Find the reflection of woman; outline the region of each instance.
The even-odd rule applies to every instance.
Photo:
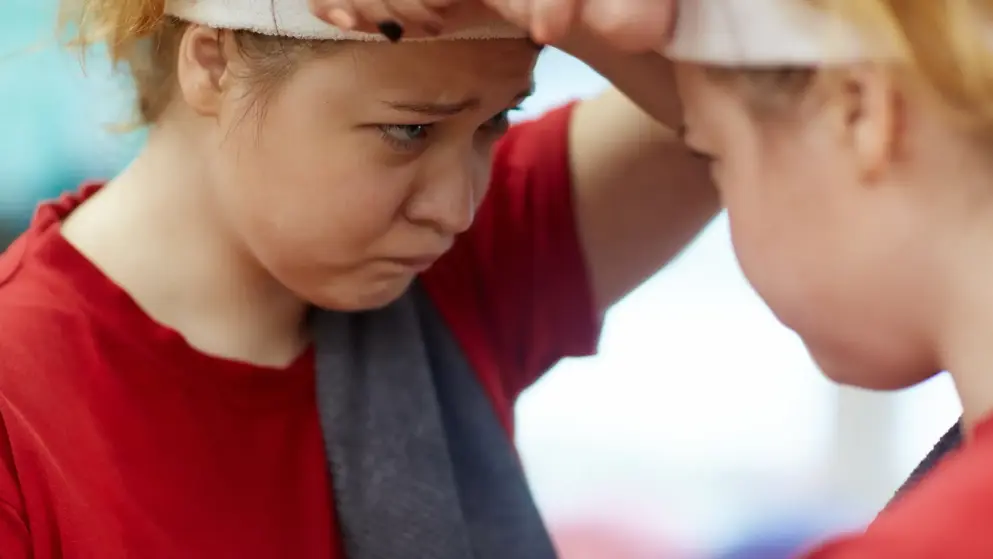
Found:
[[[894,558],[985,558],[993,556],[993,538],[987,530],[993,519],[993,385],[989,381],[993,358],[993,307],[989,303],[993,275],[989,249],[993,244],[993,173],[989,153],[993,124],[993,2],[976,0],[817,2],[790,0],[741,3],[700,0],[683,4],[670,54],[684,62],[677,70],[685,110],[687,143],[711,161],[711,170],[728,211],[735,248],[745,274],[783,322],[798,332],[826,374],[839,382],[877,389],[895,389],[915,384],[949,369],[962,402],[967,441],[883,512],[864,533],[829,545],[813,556],[819,559]],[[735,36],[734,45],[720,39]]]
[[[507,436],[514,397],[561,357],[592,352],[604,310],[672,257],[716,209],[702,164],[616,91],[507,131],[507,114],[529,89],[537,48],[504,24],[473,19],[473,26],[441,31],[439,40],[391,44],[348,34],[312,19],[300,0],[93,0],[82,3],[82,29],[132,64],[141,116],[151,129],[144,151],[118,177],[42,207],[26,235],[0,258],[0,557],[479,559],[551,557],[551,550]],[[442,40],[450,30],[467,40]],[[617,69],[609,55],[595,61]]]

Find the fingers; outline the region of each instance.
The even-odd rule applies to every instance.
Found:
[[[392,21],[402,26],[406,30],[417,32],[424,32],[430,35],[437,35],[444,26],[444,10],[451,4],[451,0],[396,0],[352,0],[356,5],[358,11],[363,19],[379,25],[386,21]]]
[[[485,5],[504,18],[529,32],[535,41],[545,44],[556,44],[566,39],[576,26],[580,24],[613,48],[634,52],[658,49],[670,34],[674,23],[676,0],[481,0]],[[466,8],[480,0],[308,0],[311,9],[316,16],[342,29],[381,33],[395,42],[402,37],[429,36],[441,33],[453,8]]]
[[[437,35],[445,25],[444,15],[445,11],[460,0],[309,0],[309,6],[314,15],[341,29],[370,32],[380,32],[393,42],[404,36],[415,35]]]
[[[335,0],[308,0],[308,7],[313,15],[326,22],[337,27],[346,28],[351,28],[354,24],[354,17],[350,11],[342,9],[341,3]]]
[[[528,28],[533,39],[537,42],[543,44],[554,44],[565,39],[575,22],[578,9],[578,0],[531,0],[530,26]]]
[[[487,5],[506,19],[528,31],[534,40],[543,44],[556,44],[564,40],[580,25],[610,46],[625,51],[644,51],[656,49],[663,43],[670,32],[674,20],[675,0],[483,0]]]
[[[531,24],[531,4],[532,0],[483,0],[484,4],[493,11],[506,20],[523,29],[530,30]]]

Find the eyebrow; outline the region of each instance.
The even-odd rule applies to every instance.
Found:
[[[474,97],[451,103],[407,102],[386,101],[385,104],[394,110],[428,116],[438,117],[453,116],[468,110],[478,108],[481,103],[480,98]],[[526,90],[519,93],[512,99],[512,104],[517,104],[533,94],[534,88],[532,85]]]

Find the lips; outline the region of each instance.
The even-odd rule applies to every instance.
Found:
[[[431,255],[425,255],[412,257],[394,258],[389,259],[389,261],[404,267],[409,268],[417,272],[421,272],[426,270],[438,260],[441,256],[441,254],[435,254]]]

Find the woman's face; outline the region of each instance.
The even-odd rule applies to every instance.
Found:
[[[494,145],[507,129],[507,115],[530,93],[537,48],[526,40],[484,40],[384,44],[343,43],[340,51],[304,62],[259,105],[258,86],[240,79],[223,94],[218,108],[216,154],[210,164],[218,207],[237,240],[275,279],[309,303],[342,310],[368,309],[386,305],[402,293],[415,276],[451,247],[455,237],[469,227],[487,189]]]
[[[781,321],[798,333],[826,375],[839,382],[873,388],[896,388],[916,383],[935,373],[913,329],[917,282],[921,269],[914,244],[922,242],[916,208],[907,202],[906,189],[888,179],[880,180],[881,166],[870,165],[872,145],[863,139],[881,131],[878,111],[857,98],[840,103],[803,100],[779,114],[760,116],[730,84],[716,83],[703,67],[683,64],[677,74],[685,111],[686,141],[690,148],[711,159],[711,172],[727,209],[733,245],[744,274]]]

